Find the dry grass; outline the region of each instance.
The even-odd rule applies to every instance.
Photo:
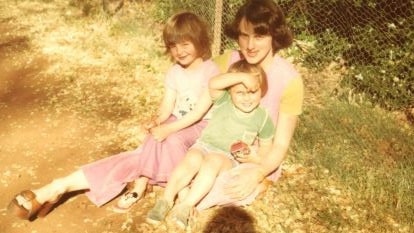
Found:
[[[12,56],[1,63],[4,67],[18,68],[31,77],[20,81],[22,94],[28,90],[42,97],[35,100],[37,109],[30,110],[38,118],[15,120],[9,127],[14,134],[21,128],[34,122],[46,122],[49,128],[66,124],[71,130],[58,132],[68,143],[67,148],[74,151],[81,150],[88,158],[75,160],[58,170],[70,171],[82,162],[98,159],[94,154],[95,150],[82,149],[86,141],[107,152],[128,150],[138,146],[143,136],[140,124],[153,114],[162,95],[162,82],[165,71],[170,65],[168,58],[164,56],[160,37],[161,25],[152,21],[151,11],[154,6],[148,2],[126,1],[124,8],[111,18],[99,12],[86,16],[81,9],[64,1],[0,1],[1,24],[4,28],[0,43],[2,51]],[[395,124],[382,110],[363,110],[358,106],[339,103],[332,98],[339,79],[340,70],[330,66],[324,73],[312,74],[301,68],[306,88],[305,109],[281,180],[271,187],[260,200],[245,208],[214,208],[199,214],[189,232],[206,232],[205,228],[218,229],[224,232],[278,232],[411,232],[413,227],[408,221],[414,214],[400,203],[412,203],[413,198],[407,190],[412,190],[412,160],[409,155],[413,146],[412,126]],[[71,232],[78,227],[89,232],[175,232],[167,224],[155,227],[143,222],[145,212],[153,203],[160,190],[156,191],[130,213],[120,216],[104,209],[99,213],[87,201],[76,199],[67,204],[70,213],[74,215],[86,212],[92,213],[82,221],[71,223],[63,217],[49,216],[65,228],[46,228],[36,223],[11,222],[17,231],[31,226],[32,232],[44,232],[48,231]],[[23,106],[12,101],[16,90],[16,80],[0,78],[0,106],[2,112]],[[8,142],[0,150],[21,153],[21,146],[15,136],[1,134],[0,142]],[[17,182],[8,168],[1,173],[3,190]],[[38,181],[42,175],[36,167],[28,172]],[[44,143],[25,147],[25,151],[33,149],[42,150]],[[89,131],[90,137],[77,140],[83,131]],[[371,120],[363,120],[371,114],[379,115]],[[22,171],[25,165],[23,160],[21,166],[11,169]],[[43,129],[33,128],[31,133],[43,132]],[[25,152],[26,159],[37,154]],[[389,124],[385,131],[377,129]],[[391,174],[402,180],[390,179]],[[44,137],[51,137],[46,129]],[[382,155],[381,159],[376,161],[377,154]],[[49,163],[57,162],[48,157]],[[392,200],[391,204],[385,202],[388,198]],[[396,182],[395,186],[389,186],[391,182]],[[385,188],[375,187],[382,184]]]

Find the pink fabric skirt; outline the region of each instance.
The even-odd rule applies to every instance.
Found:
[[[100,206],[115,198],[124,189],[127,184],[141,176],[149,177],[151,184],[155,184],[165,186],[172,171],[185,155],[189,147],[193,145],[196,140],[200,135],[203,128],[207,125],[207,121],[203,120],[191,126],[172,134],[161,142],[156,141],[151,135],[147,136],[142,146],[132,151],[125,152],[102,159],[83,166],[81,168],[89,184],[90,189],[86,194],[95,205]],[[176,121],[176,117],[170,117],[167,122]]]

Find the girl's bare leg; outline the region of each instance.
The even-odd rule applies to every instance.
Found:
[[[76,170],[76,171],[64,177],[58,178],[54,180],[50,183],[40,188],[31,191],[36,194],[36,200],[41,204],[49,201],[53,201],[63,194],[67,192],[82,190],[89,189],[89,184],[84,174],[81,170]]]
[[[133,182],[132,190],[131,188],[129,191],[129,192],[133,192],[137,193],[139,197],[142,197],[144,193],[146,190],[149,179],[149,178],[142,176],[141,176]]]
[[[141,176],[133,182],[133,186],[125,193],[118,199],[118,201],[114,207],[113,211],[120,213],[124,213],[128,211],[132,206],[144,196],[144,192],[146,191],[149,178]]]

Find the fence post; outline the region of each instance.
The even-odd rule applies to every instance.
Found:
[[[216,0],[215,3],[214,25],[213,28],[213,36],[212,53],[213,57],[219,55],[221,43],[221,27],[222,23],[223,5],[223,0]]]

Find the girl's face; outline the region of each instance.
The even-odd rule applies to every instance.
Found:
[[[238,43],[241,51],[248,63],[253,64],[260,64],[263,68],[267,67],[266,65],[271,61],[273,56],[272,49],[272,37],[269,35],[259,35],[254,32],[254,29],[252,24],[248,22],[244,19],[242,19],[239,26],[240,34],[238,38]]]
[[[254,91],[250,91],[242,84],[238,84],[233,86],[229,89],[229,91],[232,101],[236,108],[245,113],[249,113],[253,111],[260,104],[261,96],[261,90],[259,87],[258,89]]]
[[[186,40],[179,42],[170,46],[169,49],[172,56],[177,63],[186,68],[190,68],[194,66],[200,62],[202,62],[202,59],[198,54],[194,45],[191,41],[187,40]]]

